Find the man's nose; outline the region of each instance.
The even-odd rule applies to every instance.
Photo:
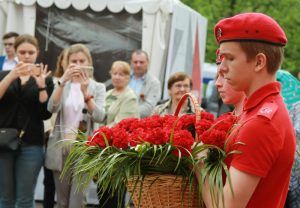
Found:
[[[228,72],[228,68],[226,64],[226,61],[222,60],[222,61],[219,67],[219,71],[223,73],[227,73]]]
[[[217,88],[221,86],[221,84],[218,78],[217,78],[215,82],[215,87]]]

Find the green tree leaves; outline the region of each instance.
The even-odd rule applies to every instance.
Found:
[[[260,1],[254,0],[182,0],[182,2],[191,7],[197,11],[208,19],[207,41],[206,50],[206,62],[215,62],[215,52],[218,47],[214,38],[213,31],[214,26],[220,19],[244,12],[262,12],[274,18],[283,28],[288,38],[288,43],[285,49],[285,59],[283,63],[282,68],[287,70],[296,75],[300,70],[300,4],[300,0],[283,0],[285,1],[273,0]]]

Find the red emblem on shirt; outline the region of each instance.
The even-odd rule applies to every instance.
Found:
[[[143,101],[145,101],[145,94],[143,93],[140,94],[140,99]]]
[[[271,103],[266,103],[262,106],[258,112],[259,117],[260,116],[263,116],[271,120],[273,116],[277,110],[278,108],[277,104],[276,104],[272,102],[273,103],[269,102]]]

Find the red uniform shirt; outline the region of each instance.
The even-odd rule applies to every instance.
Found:
[[[230,149],[236,149],[241,151],[241,154],[235,154],[230,158],[226,162],[228,166],[232,166],[237,169],[244,172],[261,177],[261,178],[247,206],[250,208],[271,208],[284,207],[285,200],[287,195],[289,185],[290,175],[294,159],[295,145],[296,145],[294,131],[286,108],[280,93],[280,84],[276,82],[265,85],[259,89],[247,99],[244,105],[243,113],[237,127],[230,136]],[[245,145],[231,145],[239,141]]]

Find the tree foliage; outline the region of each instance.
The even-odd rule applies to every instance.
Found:
[[[207,41],[206,50],[206,62],[215,62],[215,53],[217,46],[213,33],[214,26],[220,19],[232,16],[239,13],[248,12],[262,12],[274,18],[283,28],[288,38],[288,43],[285,49],[285,59],[283,63],[282,68],[287,70],[295,74],[300,71],[300,20],[299,16],[300,10],[300,0],[286,0],[282,1],[274,0],[259,1],[255,0],[182,0],[182,2],[197,11],[208,19]]]

